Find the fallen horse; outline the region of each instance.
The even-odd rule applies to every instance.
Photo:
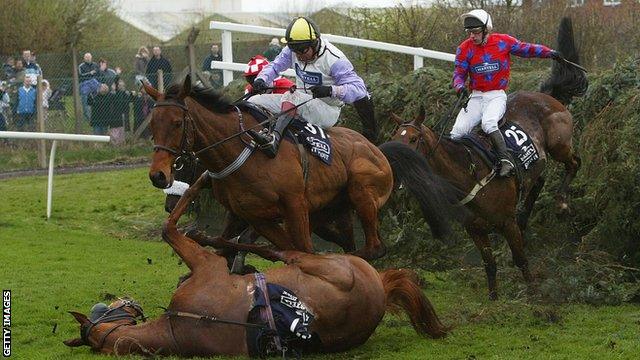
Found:
[[[71,313],[80,324],[81,337],[64,341],[67,346],[90,346],[94,351],[117,355],[131,354],[197,356],[228,355],[262,356],[287,352],[297,355],[303,353],[344,351],[362,344],[370,337],[388,309],[404,310],[417,333],[435,338],[445,337],[447,331],[438,318],[433,307],[418,285],[415,273],[407,270],[388,270],[380,273],[360,257],[340,254],[317,255],[294,251],[277,251],[257,245],[231,244],[222,240],[220,245],[253,252],[271,260],[284,262],[284,266],[269,270],[262,274],[235,275],[229,273],[226,258],[201,246],[190,237],[177,231],[177,222],[199,190],[211,180],[203,175],[182,197],[165,223],[163,230],[163,237],[191,270],[191,275],[178,286],[165,313],[156,319],[138,325],[135,318],[142,313],[139,305],[131,301],[119,301],[89,317],[76,312]],[[286,316],[276,310],[288,307],[293,310],[293,320],[287,322]],[[289,326],[284,329],[279,326],[284,322]],[[273,295],[278,288],[282,295]]]

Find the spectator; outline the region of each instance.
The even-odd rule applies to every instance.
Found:
[[[169,60],[162,56],[160,47],[156,46],[152,49],[153,57],[149,60],[146,71],[147,77],[152,86],[156,88],[158,87],[158,83],[157,74],[158,70],[163,70],[163,84],[165,88],[169,85],[172,78],[172,68]]]
[[[219,50],[219,46],[216,44],[212,44],[211,48],[210,53],[204,60],[202,65],[202,69],[204,73],[208,76],[212,86],[217,88],[222,86],[222,69],[212,69],[213,61],[222,61],[222,56]]]
[[[83,109],[83,113],[85,120],[89,121],[91,117],[91,109],[88,103],[88,97],[91,91],[89,90],[97,88],[97,81],[95,79],[99,70],[98,64],[92,61],[92,53],[85,53],[83,57],[84,62],[80,64],[78,69],[80,88],[81,97]]]
[[[113,102],[114,112],[115,116],[122,121],[122,125],[124,126],[124,130],[130,131],[130,103],[133,102],[136,95],[135,92],[131,92],[126,89],[126,85],[124,80],[119,80],[117,84],[116,90],[114,94],[114,104]]]
[[[135,56],[134,67],[134,76],[136,81],[141,80],[145,77],[146,73],[147,65],[149,61],[149,51],[145,46],[141,46]]]
[[[7,131],[7,122],[5,114],[5,109],[10,108],[10,98],[6,87],[7,83],[3,81],[0,81],[0,131]]]
[[[266,49],[263,54],[269,61],[273,61],[281,51],[281,47],[280,47],[278,38],[273,38]]]
[[[25,71],[25,75],[30,77],[32,80],[32,84],[35,84],[35,81],[37,81],[37,76],[42,76],[42,71],[39,65],[35,61],[35,55],[29,50],[24,50],[22,54],[22,58]]]
[[[48,80],[44,79],[42,81],[42,98],[43,118],[46,125],[48,118],[49,103],[49,100],[52,94],[52,91],[49,84]]]
[[[12,56],[8,57],[3,65],[3,75],[5,80],[9,81],[15,77],[15,73],[14,68],[15,64],[15,60]]]
[[[105,135],[110,125],[114,124],[118,127],[117,119],[114,119],[113,112],[113,94],[109,92],[109,87],[105,84],[100,84],[100,86],[97,94],[91,94],[88,98],[88,104],[92,107],[90,124],[93,128],[94,135]]]
[[[116,80],[117,75],[116,71],[108,67],[108,63],[106,59],[101,58],[98,63],[98,70],[96,75],[96,79],[101,83],[105,84],[111,89]]]
[[[24,82],[25,74],[24,64],[22,60],[17,60],[15,61],[14,72],[14,76],[12,82],[10,79],[10,84],[18,86],[18,85],[23,83]]]
[[[17,117],[16,125],[18,131],[31,130],[35,130],[34,124],[34,120],[36,112],[36,96],[37,90],[32,87],[32,83],[29,77],[24,77],[23,84],[18,90],[17,105],[16,111]]]

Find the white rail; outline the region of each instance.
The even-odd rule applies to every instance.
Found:
[[[49,163],[47,189],[47,219],[50,219],[52,207],[53,176],[54,162],[57,145],[57,141],[62,140],[81,141],[104,142],[110,142],[110,136],[88,135],[53,133],[25,132],[20,132],[0,131],[0,138],[26,139],[45,140],[53,140],[50,154]]]
[[[232,32],[242,32],[282,37],[285,33],[285,29],[239,24],[226,22],[210,21],[210,29],[222,30],[222,62],[213,62],[212,69],[223,69],[223,82],[225,86],[234,79],[232,71],[244,71],[247,64],[233,63],[232,44]],[[328,34],[323,33],[322,36],[333,43],[350,45],[405,54],[414,56],[414,70],[423,67],[424,57],[453,62],[456,59],[454,54],[414,47],[382,42]],[[290,73],[284,72],[288,76],[295,76],[292,70]]]

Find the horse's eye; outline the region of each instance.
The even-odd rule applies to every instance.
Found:
[[[410,143],[415,143],[417,141],[417,137],[411,137],[410,139]]]
[[[178,122],[174,122],[173,124],[175,128],[180,128],[182,124],[182,122],[180,121]]]

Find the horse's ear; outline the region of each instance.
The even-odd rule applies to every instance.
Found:
[[[187,74],[185,77],[182,88],[179,94],[178,98],[182,100],[190,94],[192,89],[192,85],[191,78],[190,74]]]
[[[81,346],[86,345],[84,341],[80,338],[75,338],[71,339],[65,340],[63,342],[66,346],[73,347],[77,347]]]
[[[405,121],[400,117],[394,113],[392,111],[391,116],[391,117],[397,125],[401,125],[404,124]]]
[[[81,326],[86,324],[90,322],[87,317],[83,314],[76,312],[72,311],[69,311],[70,314],[73,315],[76,320]]]
[[[142,85],[146,93],[155,101],[159,100],[158,99],[161,95],[161,93],[153,87],[150,83],[146,81],[142,81]]]
[[[414,125],[419,126],[424,122],[426,115],[426,111],[423,105],[422,107],[421,105],[419,113],[413,121]]]

